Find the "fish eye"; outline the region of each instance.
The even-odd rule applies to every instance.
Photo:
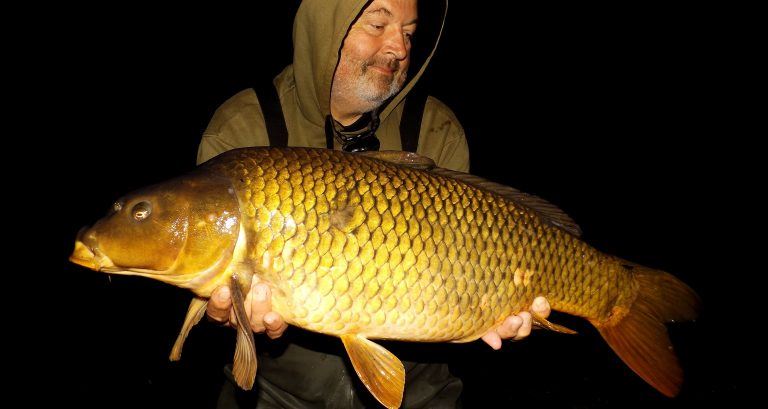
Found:
[[[142,221],[146,219],[151,213],[151,206],[149,202],[144,201],[136,204],[132,209],[131,213],[133,217],[136,221]]]

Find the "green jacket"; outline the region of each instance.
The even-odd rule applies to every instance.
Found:
[[[293,64],[285,68],[274,80],[280,99],[289,135],[288,142],[289,146],[326,147],[325,118],[330,112],[331,84],[343,40],[350,26],[367,2],[360,0],[304,0],[297,13],[293,29],[294,52]],[[227,150],[248,146],[265,146],[269,143],[259,102],[253,89],[246,89],[233,96],[217,109],[204,133],[199,147],[197,162],[201,163]],[[452,110],[431,95],[426,101],[417,152],[433,159],[439,166],[465,172],[469,171],[469,152],[464,132]],[[413,59],[411,72],[416,72],[401,91],[379,110],[379,118],[381,122],[376,134],[381,142],[381,150],[401,150],[399,126],[406,95],[422,75],[434,52],[440,32],[433,34],[434,42],[420,61]],[[431,34],[418,31],[415,42]],[[420,9],[419,19],[425,19],[425,10]],[[436,27],[442,31],[442,21]],[[444,11],[440,15],[444,22]]]
[[[285,407],[290,408],[360,408],[378,405],[357,378],[338,339],[312,334],[292,328],[281,338],[260,347],[256,394],[245,394],[232,384],[226,384],[220,397],[219,408],[245,407],[244,402],[258,403],[257,408]],[[293,32],[294,52],[293,64],[285,68],[273,81],[279,96],[289,135],[288,146],[326,147],[325,119],[330,113],[331,84],[342,44],[348,29],[368,2],[364,0],[304,0],[296,15]],[[201,163],[227,150],[248,146],[267,146],[269,142],[259,102],[253,89],[246,89],[233,96],[217,109],[201,139],[197,161]],[[451,110],[436,98],[428,97],[424,108],[417,152],[435,160],[438,166],[466,172],[469,168],[469,152],[463,129]],[[423,73],[432,57],[443,27],[447,2],[422,1],[419,10],[420,26],[425,19],[435,18],[435,33],[424,33],[420,27],[415,42],[431,39],[428,44],[420,43],[422,58],[413,53],[411,63],[411,78],[401,91],[379,109],[380,125],[376,132],[383,150],[401,150],[399,126],[406,96]],[[446,365],[409,362],[407,350],[402,356],[407,373],[403,408],[431,407],[446,408],[457,406],[462,382],[451,375]],[[439,7],[437,13],[422,6]]]

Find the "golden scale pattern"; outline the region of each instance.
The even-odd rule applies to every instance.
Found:
[[[564,231],[547,224],[529,210],[481,190],[449,178],[334,151],[292,148],[239,151],[237,160],[222,161],[223,171],[235,180],[247,217],[248,255],[262,277],[281,289],[286,299],[272,301],[275,308],[290,322],[308,329],[331,334],[358,333],[371,338],[436,341],[476,339],[511,314],[527,307],[537,295],[545,295],[555,309],[582,316],[604,317],[612,307],[598,299],[616,300],[619,282],[604,266],[612,260]]]

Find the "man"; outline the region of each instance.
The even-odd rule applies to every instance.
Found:
[[[348,151],[375,150],[401,150],[407,141],[400,132],[406,96],[423,73],[434,52],[445,17],[448,2],[425,2],[419,14],[415,0],[304,0],[297,13],[294,25],[294,61],[274,81],[287,130],[287,145],[334,148]],[[336,348],[324,348],[316,338],[304,343],[308,334],[293,334],[274,356],[260,356],[257,386],[259,407],[363,407],[371,403],[367,390],[355,386],[356,376],[348,365],[340,341]],[[250,88],[235,95],[216,111],[201,141],[198,156],[199,163],[231,148],[270,145],[267,122],[256,94]],[[435,160],[439,166],[465,172],[469,170],[468,148],[463,129],[450,109],[430,96],[425,102],[416,151]],[[450,374],[444,364],[406,363],[407,374],[403,407],[455,407],[461,390],[461,382]],[[287,326],[278,314],[271,311],[269,287],[261,283],[252,288],[245,301],[253,332],[265,332],[271,339],[281,337]],[[501,325],[481,338],[495,349],[500,349],[502,339],[522,339],[531,332],[531,314],[525,312],[507,319]],[[228,287],[221,287],[213,293],[207,312],[210,318],[218,322],[234,321]],[[438,17],[433,32],[419,33],[423,52],[413,55],[412,41],[417,25],[428,23],[428,17]],[[549,314],[549,304],[541,297],[534,302],[533,310],[545,317]],[[229,398],[225,391],[219,401],[223,406]],[[408,82],[409,67],[414,74]],[[442,8],[428,10],[426,6]]]

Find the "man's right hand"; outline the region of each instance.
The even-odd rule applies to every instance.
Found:
[[[287,325],[281,316],[272,310],[271,303],[271,292],[269,286],[263,283],[259,283],[252,286],[245,299],[244,306],[250,322],[251,329],[257,333],[265,332],[272,339],[280,337],[287,328]],[[222,286],[214,290],[208,303],[206,313],[211,320],[234,327],[237,323],[231,300],[230,289],[226,286]]]

